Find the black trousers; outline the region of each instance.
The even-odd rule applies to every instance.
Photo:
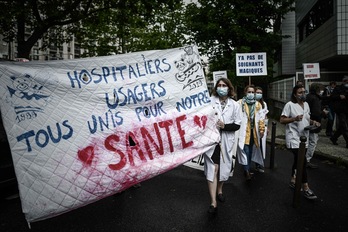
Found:
[[[293,154],[294,159],[293,160],[292,171],[291,175],[293,178],[296,174],[298,158],[298,153],[299,149],[289,149]],[[308,181],[306,167],[307,161],[305,157],[304,158],[303,168],[302,175],[302,183],[307,183]],[[304,155],[306,154],[306,150],[308,149],[305,149]]]
[[[220,164],[220,157],[221,149],[220,144],[217,144],[215,148],[212,156],[212,161],[213,159],[214,164]]]
[[[337,121],[338,121],[338,125],[337,129],[332,137],[332,139],[336,141],[339,137],[340,135],[344,135],[343,136],[346,142],[347,147],[348,145],[348,121],[348,117],[346,113],[336,113]]]

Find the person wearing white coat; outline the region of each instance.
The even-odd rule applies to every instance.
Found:
[[[243,167],[246,180],[251,180],[251,176],[250,167],[252,161],[258,164],[263,165],[263,157],[260,146],[260,140],[264,135],[265,127],[264,122],[265,116],[262,110],[262,106],[259,102],[255,100],[255,87],[252,85],[247,85],[244,91],[245,96],[237,102],[240,104],[240,112],[242,120],[241,126],[239,132],[239,138],[237,150],[237,155],[238,161]]]
[[[264,100],[263,97],[263,91],[262,87],[258,86],[256,86],[255,89],[255,101],[256,99],[260,103],[262,107],[262,111],[261,114],[264,115],[265,133],[265,134],[261,139],[260,144],[263,157],[263,160],[265,160],[266,156],[266,143],[268,131],[268,119],[267,115],[269,111],[268,108],[267,104]],[[264,164],[258,164],[257,162],[256,167],[256,171],[263,173],[264,171]]]
[[[225,197],[223,194],[223,183],[228,180],[233,167],[233,157],[232,150],[235,140],[235,131],[239,129],[241,121],[239,111],[239,104],[234,100],[232,98],[234,94],[234,89],[231,82],[226,78],[222,78],[217,81],[212,92],[211,103],[216,116],[217,124],[216,124],[220,131],[221,138],[220,143],[210,150],[204,153],[204,170],[208,184],[209,193],[211,198],[211,202],[208,213],[217,213],[217,199],[221,202],[225,202]]]

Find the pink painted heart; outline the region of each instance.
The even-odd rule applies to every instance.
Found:
[[[201,128],[205,129],[205,128],[207,121],[207,116],[204,116],[206,115],[200,117],[196,115],[194,117],[194,123]]]

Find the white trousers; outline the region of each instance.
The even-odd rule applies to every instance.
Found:
[[[314,154],[317,144],[319,137],[318,133],[309,133],[308,144],[308,148],[306,154],[307,163],[308,161],[309,163]]]

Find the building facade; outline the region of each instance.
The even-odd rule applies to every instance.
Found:
[[[328,82],[332,80],[341,81],[343,75],[348,73],[348,69],[347,65],[348,61],[348,1],[344,0],[309,0],[305,1],[296,1],[296,67],[297,71],[302,71],[302,63],[319,63],[321,72],[321,82]]]
[[[335,81],[340,85],[343,76],[348,74],[348,0],[297,0],[295,3],[295,12],[291,12],[284,17],[281,26],[282,35],[287,36],[283,39],[281,48],[278,52],[277,61],[274,66],[274,77],[277,77],[278,81],[269,84],[268,97],[274,107],[273,111],[277,115],[284,105],[289,99],[293,87],[297,79],[303,80],[303,63],[319,63],[320,69],[320,79],[304,80],[307,90],[312,82],[319,82],[327,86],[330,81]]]
[[[32,47],[30,55],[29,60],[39,60],[37,61],[52,60],[75,59],[80,58],[84,51],[84,50],[79,47],[78,43],[75,42],[74,38],[70,43],[64,43],[60,46],[51,46],[46,49],[42,50],[42,40],[40,40]],[[17,56],[17,44],[14,42],[5,42],[2,35],[0,35],[0,59],[5,60],[13,60],[17,58],[22,58]],[[29,36],[29,34],[26,35]]]

